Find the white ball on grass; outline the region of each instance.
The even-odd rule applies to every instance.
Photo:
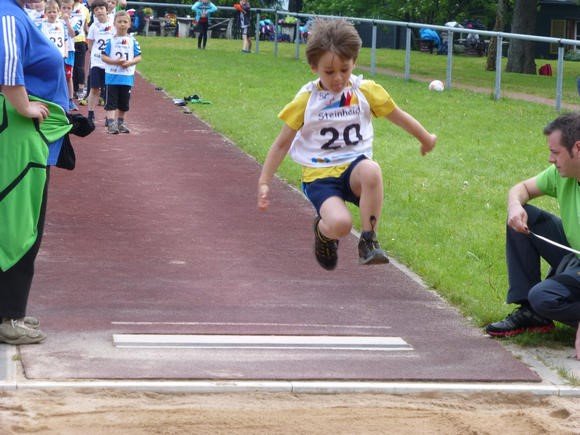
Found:
[[[430,82],[428,87],[430,91],[442,92],[445,88],[443,82],[439,80],[434,80]]]

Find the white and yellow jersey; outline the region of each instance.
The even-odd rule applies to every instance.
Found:
[[[340,175],[352,161],[361,155],[372,158],[373,127],[371,118],[388,115],[397,106],[382,86],[371,80],[363,80],[361,76],[351,76],[348,86],[339,94],[335,94],[322,88],[319,80],[308,83],[299,91],[294,99],[277,115],[291,128],[298,131],[288,155],[303,167],[302,181],[309,182],[319,178]]]

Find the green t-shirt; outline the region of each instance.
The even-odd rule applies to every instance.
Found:
[[[556,198],[558,202],[560,210],[560,215],[566,237],[570,245],[573,249],[580,250],[580,186],[578,180],[574,178],[565,177],[561,177],[556,167],[552,165],[537,176],[537,184],[540,191],[549,196]]]

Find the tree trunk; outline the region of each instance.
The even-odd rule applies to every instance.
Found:
[[[491,37],[487,56],[486,71],[496,71],[496,56],[498,47],[497,46],[497,37]],[[504,0],[498,0],[497,7],[495,24],[493,30],[501,33],[504,29],[504,24],[505,4]],[[499,49],[501,50],[501,46]]]
[[[535,53],[535,45],[533,41],[526,41],[519,39],[511,39],[509,43],[508,59],[506,71],[527,74],[536,74]],[[534,34],[535,30],[537,10],[537,0],[516,0],[514,10],[512,22],[512,33],[521,34]]]

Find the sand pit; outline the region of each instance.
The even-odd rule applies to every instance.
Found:
[[[290,433],[327,434],[379,433],[400,434],[499,434],[580,434],[580,400],[573,398],[519,394],[438,394],[388,395],[369,394],[327,395],[300,395],[281,393],[177,394],[85,390],[81,391],[44,391],[25,390],[0,393],[0,434],[161,434]]]

